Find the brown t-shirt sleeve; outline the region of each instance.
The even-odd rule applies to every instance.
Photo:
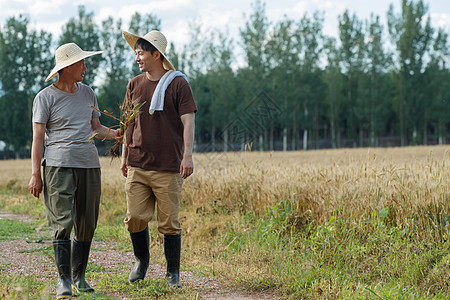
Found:
[[[188,113],[197,112],[197,108],[194,99],[193,95],[192,90],[189,84],[184,78],[180,77],[176,77],[173,81],[172,84],[173,84],[176,91],[178,85],[178,88],[179,97],[178,110],[179,116],[183,115]]]

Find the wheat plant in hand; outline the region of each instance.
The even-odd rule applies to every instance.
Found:
[[[115,141],[114,145],[110,148],[108,152],[113,158],[121,156],[120,149],[122,144],[125,139],[125,136],[128,126],[133,123],[136,116],[140,113],[140,109],[145,103],[145,101],[139,104],[140,98],[135,98],[137,99],[131,100],[127,95],[127,98],[123,105],[120,106],[120,116],[116,117],[106,110],[102,111],[95,107],[91,105],[95,110],[108,116],[114,119],[120,123],[114,127],[118,127],[120,134],[123,138]],[[95,137],[95,132],[94,134],[92,137]]]

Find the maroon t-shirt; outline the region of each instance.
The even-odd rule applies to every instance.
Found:
[[[168,87],[165,93],[164,106],[163,111],[155,111],[151,116],[149,113],[149,108],[152,96],[159,81],[152,81],[147,78],[146,73],[144,73],[135,77],[128,83],[127,94],[128,99],[134,100],[139,98],[140,103],[145,102],[136,118],[134,123],[128,127],[126,134],[126,141],[128,152],[126,159],[127,165],[147,170],[158,171],[179,172],[181,162],[183,153],[183,131],[184,127],[180,117],[181,115],[198,111],[197,109],[190,85],[183,77],[176,77]]]

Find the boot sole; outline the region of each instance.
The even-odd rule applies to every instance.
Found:
[[[132,281],[130,280],[127,281],[132,284],[135,283],[140,282],[138,281],[142,281],[145,279],[143,278],[138,278],[140,279],[136,279]]]
[[[95,291],[94,289],[86,290],[82,290],[78,289],[75,285],[72,285],[72,290],[78,293],[94,293]]]

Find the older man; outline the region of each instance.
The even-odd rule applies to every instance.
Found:
[[[119,131],[111,130],[100,124],[99,114],[93,107],[97,107],[97,100],[91,88],[81,82],[86,71],[85,58],[104,52],[102,51],[84,51],[73,42],[59,46],[55,53],[56,64],[45,81],[47,81],[59,75],[58,80],[53,84],[45,88],[36,95],[33,106],[32,175],[29,185],[30,192],[37,198],[43,190],[47,218],[52,234],[55,259],[59,276],[56,289],[58,299],[68,298],[72,297],[72,285],[80,292],[90,292],[94,291],[85,280],[85,274],[91,243],[97,223],[100,202],[101,184],[100,166],[97,149],[90,137],[94,134],[99,138],[113,139],[118,137]],[[41,174],[41,162],[45,144],[45,153],[43,163],[43,181]],[[74,228],[73,246],[71,248],[71,234]]]

